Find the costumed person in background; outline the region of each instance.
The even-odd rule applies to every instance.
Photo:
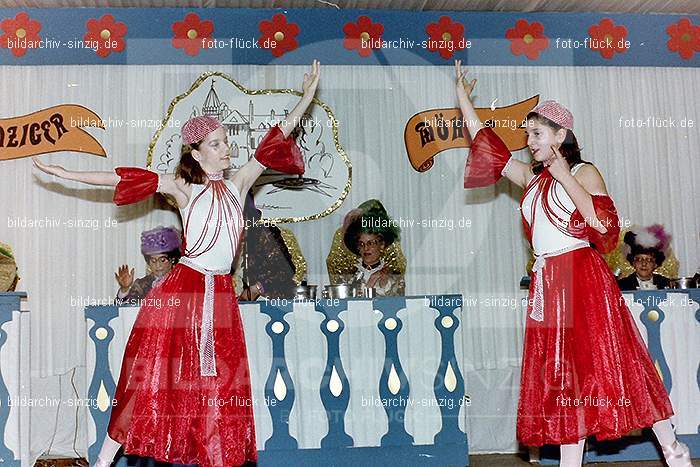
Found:
[[[16,290],[16,287],[19,280],[17,265],[10,246],[4,243],[0,242],[0,292],[12,292]]]
[[[673,411],[668,395],[612,274],[600,253],[615,249],[619,233],[619,222],[615,207],[602,178],[595,166],[581,160],[580,150],[573,132],[573,114],[556,101],[544,101],[527,114],[526,135],[533,162],[529,165],[512,157],[507,147],[492,129],[484,126],[475,112],[470,96],[475,80],[467,85],[460,61],[456,61],[456,90],[460,108],[473,141],[466,164],[464,183],[465,189],[491,185],[504,176],[525,190],[521,202],[523,226],[536,256],[529,293],[516,438],[526,446],[560,445],[561,466],[580,466],[586,437],[594,435],[600,440],[619,438],[633,430],[651,426],[662,448],[667,464],[672,467],[691,467],[688,447],[677,440],[669,419]]]
[[[252,227],[256,220],[260,218],[260,212],[255,205],[251,188],[248,193],[245,200],[243,212],[244,222],[244,228],[242,234],[240,247],[232,265],[231,272],[235,290],[238,294],[238,300],[243,301],[252,301],[257,300],[264,288],[261,283],[251,282],[247,276],[245,264],[247,260],[247,256],[248,252],[246,243],[248,236],[248,232]]]
[[[294,298],[296,284],[294,280],[296,269],[290,252],[285,242],[280,228],[274,225],[262,226],[255,226],[248,232],[249,238],[247,245],[252,253],[248,258],[248,276],[251,281],[257,284],[260,294],[267,298],[283,298],[290,299]]]
[[[230,175],[230,150],[225,131],[218,120],[205,116],[192,118],[183,125],[181,157],[175,174],[162,174],[138,168],[118,168],[113,172],[75,172],[34,160],[37,167],[46,173],[95,185],[116,186],[114,201],[119,205],[137,202],[158,192],[173,196],[179,208],[183,223],[183,256],[167,277],[147,295],[148,303],[141,307],[126,346],[108,430],[96,466],[108,467],[122,444],[125,452],[172,463],[208,466],[233,466],[256,460],[257,456],[247,353],[239,309],[229,274],[243,226],[243,200],[256,179],[267,167],[290,174],[303,174],[304,162],[300,149],[289,135],[313,100],[320,74],[320,64],[315,60],[310,72],[304,75],[302,98],[282,123],[270,129],[261,142],[254,158]],[[221,400],[242,402],[218,405]]]
[[[670,288],[670,279],[653,272],[665,261],[667,250],[670,244],[671,236],[667,234],[662,225],[656,224],[646,227],[634,227],[624,235],[624,239],[626,258],[633,267],[635,272],[624,278],[618,280],[618,284],[621,290],[649,290]]]
[[[139,305],[151,289],[159,284],[172,269],[181,256],[181,237],[179,231],[173,227],[158,226],[152,230],[141,232],[141,252],[144,257],[147,266],[148,274],[134,281],[134,269],[129,269],[128,265],[122,265],[114,275],[120,287],[114,302],[118,305]]]
[[[349,282],[360,291],[366,288],[374,288],[377,296],[396,296],[405,295],[405,277],[404,272],[392,271],[384,261],[383,256],[387,248],[399,239],[400,229],[389,217],[387,212],[382,203],[374,198],[361,204],[345,216],[343,227],[343,241],[346,247],[357,257],[354,270]]]
[[[236,270],[231,273],[235,274],[237,286],[241,292],[238,296],[239,300],[255,300],[261,296],[270,299],[294,299],[296,285],[295,276],[297,270],[290,251],[284,239],[281,229],[275,225],[262,222],[262,212],[256,208],[252,194],[249,192],[245,202],[244,215],[246,226],[241,247],[241,256],[237,262]]]

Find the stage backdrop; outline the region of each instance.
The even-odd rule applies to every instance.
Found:
[[[608,58],[592,49],[556,53],[554,34],[564,34],[558,25],[576,22],[578,39],[589,34],[588,29],[606,19],[604,15],[527,15],[528,22],[543,22],[549,46],[535,59],[513,52],[506,34],[522,15],[451,15],[467,25],[466,36],[474,35],[474,44],[445,58],[437,51],[370,51],[343,47],[345,23],[358,21],[363,12],[323,13],[326,22],[306,23],[307,14],[290,10],[286,20],[300,24],[296,46],[276,57],[268,48],[212,59],[212,49],[191,55],[173,45],[171,24],[184,20],[186,11],[163,12],[163,21],[153,26],[153,36],[160,35],[164,45],[146,57],[136,52],[145,30],[137,23],[128,23],[129,34],[140,31],[124,51],[101,55],[65,49],[48,56],[45,49],[28,49],[21,55],[0,48],[0,94],[3,102],[1,118],[11,118],[66,103],[80,104],[102,117],[106,129],[86,128],[106,150],[107,159],[79,153],[54,153],[42,159],[76,170],[109,170],[117,166],[146,166],[149,147],[174,98],[187,91],[203,72],[223,73],[249,89],[298,89],[312,56],[324,61],[318,99],[329,106],[337,120],[339,143],[352,165],[351,188],[342,205],[323,218],[286,225],[295,233],[309,265],[309,283],[328,284],[325,261],[334,232],[350,209],[370,198],[378,198],[402,226],[401,243],[407,258],[407,294],[462,293],[465,297],[462,371],[476,394],[472,397],[475,426],[467,426],[473,451],[516,450],[514,435],[523,318],[511,301],[519,295],[518,284],[529,255],[521,230],[518,203],[522,191],[503,181],[488,189],[466,191],[461,187],[466,149],[451,149],[437,156],[430,171],[415,171],[407,155],[404,140],[405,123],[419,111],[456,106],[452,58],[467,59],[470,75],[479,80],[474,93],[477,107],[505,106],[539,95],[541,99],[557,99],[572,110],[583,156],[601,170],[624,222],[638,224],[662,223],[675,236],[672,243],[683,275],[692,275],[698,266],[700,217],[694,201],[699,198],[698,129],[698,54],[694,52],[686,59],[669,48],[669,25],[682,22],[681,16],[615,17],[615,24],[627,23],[626,34],[635,45]],[[32,318],[32,364],[37,398],[49,392],[72,398],[71,378],[80,394],[85,394],[84,369],[85,339],[84,306],[110,300],[117,290],[113,272],[125,262],[143,276],[145,264],[139,252],[139,232],[161,225],[180,225],[176,213],[160,198],[117,209],[111,202],[112,191],[58,180],[32,170],[30,159],[0,161],[0,239],[14,248],[20,269],[19,289],[28,291]],[[33,410],[32,452],[72,453],[75,436],[78,451],[85,453],[84,417],[75,426],[75,408],[64,406]],[[65,12],[29,11],[30,17],[41,21],[41,37],[61,32],[82,39],[87,20],[102,17],[106,10],[80,10],[64,19]],[[439,15],[402,13],[381,12],[385,38],[399,34],[389,25],[439,22]],[[321,35],[335,31],[335,43],[314,42],[313,23]],[[216,21],[216,35],[231,36],[228,23]],[[111,11],[119,22],[130,16],[132,12]],[[0,18],[16,18],[17,11],[0,10]],[[657,42],[640,46],[653,29]],[[311,115],[322,119],[327,113],[317,105]],[[652,50],[658,61],[643,57],[642,50]],[[261,21],[277,12],[255,12]],[[527,161],[527,151],[517,151],[516,157]],[[63,375],[57,382],[38,378]],[[476,40],[489,29],[491,39]],[[422,28],[415,37],[429,35]]]

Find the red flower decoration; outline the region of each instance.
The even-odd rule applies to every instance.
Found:
[[[105,58],[112,52],[122,52],[125,47],[125,43],[124,36],[127,32],[127,26],[122,22],[116,22],[114,18],[111,14],[107,14],[98,19],[91,19],[86,22],[87,31],[83,39],[86,44],[90,44],[98,56]]]
[[[512,53],[517,56],[524,54],[530,60],[534,60],[538,59],[541,52],[549,47],[549,39],[543,34],[544,28],[542,24],[538,22],[528,23],[525,19],[520,19],[516,22],[515,27],[511,28],[506,31],[506,38],[510,40],[510,48]]]
[[[700,26],[693,25],[688,18],[683,18],[677,23],[669,25],[666,30],[670,38],[667,43],[668,49],[674,52],[678,52],[682,59],[689,60],[695,52],[700,52]]]
[[[456,50],[463,50],[466,46],[466,42],[463,35],[465,28],[461,23],[453,22],[449,16],[441,16],[437,23],[431,23],[426,26],[426,31],[430,36],[427,43],[428,49],[432,52],[439,51],[441,57],[445,59],[451,58]]]
[[[201,21],[198,15],[194,13],[188,13],[185,17],[183,21],[173,23],[172,28],[174,35],[172,39],[172,43],[173,47],[183,49],[187,55],[193,56],[198,55],[201,48],[208,48],[212,46],[209,44],[214,28],[213,22],[209,20]]]
[[[381,23],[372,23],[372,20],[367,16],[360,16],[355,23],[349,22],[344,25],[343,30],[345,37],[343,45],[347,50],[357,49],[360,56],[365,57],[369,56],[372,52],[372,50],[381,48],[383,43],[381,36],[385,30]]]
[[[615,53],[623,53],[627,50],[626,37],[628,33],[627,28],[623,25],[616,26],[611,18],[604,18],[596,25],[591,25],[588,31],[590,38],[590,49],[598,51],[604,58],[609,59],[613,57]]]
[[[300,31],[299,26],[295,23],[288,23],[285,14],[278,13],[273,16],[271,21],[263,20],[259,23],[259,31],[263,34],[258,38],[258,43],[261,48],[269,49],[274,57],[280,57],[285,53],[295,49],[299,46],[296,37]]]
[[[26,12],[19,12],[14,19],[7,18],[0,23],[0,27],[4,33],[0,38],[0,47],[10,49],[15,57],[19,57],[24,56],[28,48],[39,48],[41,38],[38,33],[41,29],[41,25],[38,21],[31,19]]]

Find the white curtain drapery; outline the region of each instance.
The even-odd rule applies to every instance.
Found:
[[[415,172],[408,162],[403,142],[404,126],[409,117],[423,110],[456,105],[452,67],[324,66],[318,97],[332,108],[339,121],[340,140],[353,164],[353,187],[341,208],[321,220],[291,225],[308,262],[310,284],[328,284],[325,262],[334,231],[341,225],[344,214],[369,198],[381,199],[391,217],[436,226],[403,228],[401,242],[408,261],[407,294],[463,293],[466,302],[460,318],[465,330],[461,366],[467,378],[486,386],[509,380],[513,385],[499,392],[505,400],[516,396],[522,340],[522,316],[510,299],[519,295],[518,281],[525,273],[527,247],[521,231],[518,204],[521,191],[504,180],[492,188],[470,191],[461,188],[465,151],[453,150],[437,156],[434,167],[426,173]],[[557,99],[572,110],[584,159],[594,162],[602,173],[624,223],[646,225],[660,222],[671,232],[682,275],[692,275],[698,266],[700,213],[696,206],[700,165],[697,160],[700,91],[693,84],[699,82],[700,70],[692,68],[570,67],[472,67],[469,73],[478,79],[475,97],[477,106],[506,105],[540,93],[542,99]],[[123,262],[136,267],[137,276],[143,276],[145,265],[139,251],[140,232],[161,225],[180,225],[177,215],[159,198],[120,209],[111,204],[112,191],[58,180],[33,171],[29,159],[2,162],[0,176],[0,239],[13,247],[20,267],[19,289],[28,291],[32,322],[32,367],[34,391],[53,391],[58,385],[39,380],[67,373],[84,365],[86,330],[83,306],[112,298],[117,288],[113,273]],[[96,111],[104,120],[162,119],[172,98],[186,90],[201,72],[213,70],[225,72],[250,88],[299,88],[306,66],[71,66],[21,67],[0,67],[0,95],[3,101],[2,117],[19,116],[62,103],[78,103]],[[108,160],[80,154],[51,154],[42,159],[74,170],[108,170],[117,166],[145,166],[146,152],[155,128],[123,126],[91,131],[107,150]],[[46,449],[54,426],[54,413],[45,411],[34,414],[33,453]],[[75,426],[71,416],[56,425],[59,435],[53,437],[52,450],[71,453]],[[626,121],[648,119],[693,120],[693,128],[625,127]],[[484,433],[514,414],[484,413]],[[62,396],[71,397],[62,377]],[[528,155],[522,150],[515,156],[526,161]],[[493,450],[505,447],[502,439]]]

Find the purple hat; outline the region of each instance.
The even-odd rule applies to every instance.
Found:
[[[573,130],[573,126],[574,122],[572,113],[565,107],[553,100],[546,100],[531,110],[532,113],[536,113],[552,121],[565,129]]]
[[[181,131],[183,143],[188,144],[196,143],[203,140],[208,134],[222,126],[218,120],[212,117],[206,116],[198,116],[190,119],[184,124]]]
[[[141,251],[143,255],[149,256],[166,253],[174,250],[178,250],[181,245],[180,232],[173,227],[167,227],[159,226],[151,230],[142,232],[141,237]]]

